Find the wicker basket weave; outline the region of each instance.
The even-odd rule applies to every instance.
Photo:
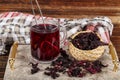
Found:
[[[94,61],[100,58],[103,54],[105,50],[105,46],[98,46],[97,48],[90,50],[82,50],[75,47],[72,43],[73,42],[69,42],[69,51],[70,55],[76,59],[77,60],[85,60]],[[81,33],[91,32],[89,31],[80,31],[82,32],[78,32],[71,37],[73,40],[74,38],[74,37]],[[99,40],[102,40],[99,35],[97,36],[101,39]]]

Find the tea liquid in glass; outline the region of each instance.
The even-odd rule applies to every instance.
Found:
[[[32,57],[33,57],[38,60],[41,61],[50,61],[55,59],[59,54],[59,48],[60,44],[59,35],[59,27],[55,25],[47,24],[38,24],[40,25],[35,25],[31,27],[31,33],[30,31],[31,38],[30,36],[31,40],[31,51]],[[46,25],[46,29],[45,27]]]

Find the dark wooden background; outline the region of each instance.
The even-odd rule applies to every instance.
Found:
[[[113,35],[111,36],[111,40],[112,40],[117,50],[119,57],[120,59],[120,0],[38,0],[42,10],[44,16],[56,17],[62,18],[60,17],[69,18],[83,18],[87,17],[88,18],[98,16],[108,16],[112,21],[114,25]],[[0,0],[0,13],[8,11],[17,11],[27,13],[32,13],[30,2],[30,0]],[[2,80],[3,77],[6,64],[6,63],[8,56],[1,56],[0,59],[0,80]],[[35,6],[36,9],[35,10],[38,15],[39,13],[37,7]],[[33,0],[34,2],[35,5],[35,1]]]

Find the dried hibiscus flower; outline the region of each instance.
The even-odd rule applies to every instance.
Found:
[[[85,33],[81,33],[74,37],[76,38],[72,39],[72,42],[74,46],[80,49],[85,50],[91,50],[97,48],[98,46],[107,45],[106,43],[102,42],[96,33],[92,32],[89,32]]]

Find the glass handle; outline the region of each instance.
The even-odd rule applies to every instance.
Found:
[[[63,47],[66,41],[67,36],[67,32],[65,27],[61,27],[60,30],[60,47]]]

